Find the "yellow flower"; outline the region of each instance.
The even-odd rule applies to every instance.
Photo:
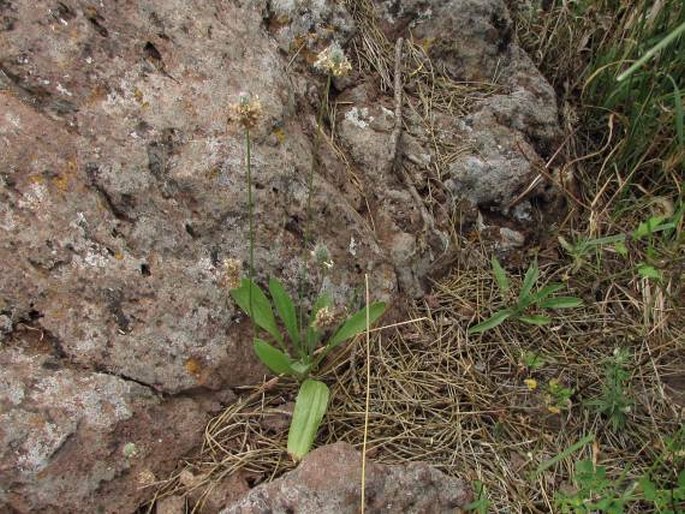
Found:
[[[243,92],[239,94],[238,101],[230,106],[233,113],[230,118],[239,123],[245,128],[248,129],[254,128],[263,114],[263,111],[261,103],[257,95],[253,95],[249,93]]]
[[[547,408],[548,411],[553,414],[559,414],[561,413],[561,409],[555,405],[548,405]]]
[[[532,391],[536,389],[538,385],[537,380],[533,378],[528,378],[524,380],[525,384],[530,391]]]
[[[317,60],[314,64],[314,68],[319,71],[330,74],[335,77],[341,77],[348,74],[353,69],[344,52],[337,42],[334,42],[318,54]]]

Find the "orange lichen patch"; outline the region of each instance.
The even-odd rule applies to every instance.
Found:
[[[43,184],[45,183],[45,179],[46,178],[41,175],[33,175],[29,177],[29,183],[32,184],[38,185]]]
[[[142,104],[144,99],[144,96],[140,89],[136,88],[134,91],[133,95],[136,101],[140,104]]]
[[[114,257],[115,259],[120,261],[124,259],[124,256],[122,252],[118,251],[114,254]]]
[[[53,185],[61,192],[66,192],[68,188],[72,178],[76,176],[78,168],[77,162],[75,158],[72,158],[67,161],[65,171],[53,177],[52,180]]]
[[[68,189],[69,179],[66,175],[62,174],[57,176],[52,179],[52,181],[54,185],[59,191],[64,192]]]
[[[202,365],[200,361],[196,359],[191,357],[186,362],[184,367],[188,373],[195,376],[199,376],[202,370]]]

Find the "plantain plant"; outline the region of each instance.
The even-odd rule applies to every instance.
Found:
[[[484,321],[469,328],[469,334],[482,333],[495,327],[509,319],[515,320],[534,325],[544,325],[551,322],[551,317],[547,315],[537,314],[530,312],[533,307],[546,310],[551,309],[572,308],[581,306],[583,302],[578,298],[570,296],[551,296],[565,287],[561,284],[549,284],[534,292],[534,288],[539,277],[539,268],[536,262],[532,262],[525,275],[521,289],[516,299],[509,307],[499,310]],[[497,258],[493,256],[491,261],[494,277],[503,298],[508,299],[511,291],[511,283],[509,278]]]
[[[232,289],[230,293],[236,303],[264,334],[268,340],[255,336],[253,344],[256,355],[273,373],[291,376],[301,382],[296,402],[288,438],[288,452],[294,460],[300,460],[310,450],[328,404],[329,388],[324,382],[310,378],[324,358],[339,345],[365,330],[382,315],[387,305],[381,302],[375,302],[353,314],[341,323],[337,323],[331,311],[332,300],[329,295],[323,294],[315,301],[306,323],[301,326],[294,302],[278,279],[271,278],[268,285],[271,301],[260,287],[251,279],[243,279],[239,288]],[[276,314],[285,329],[282,333]]]

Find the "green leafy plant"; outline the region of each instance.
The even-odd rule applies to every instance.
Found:
[[[475,480],[473,486],[475,499],[464,507],[464,511],[472,511],[478,514],[487,514],[489,511],[490,503],[486,486],[481,480]]]
[[[554,414],[558,414],[563,410],[567,410],[572,406],[571,398],[574,393],[574,389],[566,387],[557,379],[552,379],[547,383],[545,395],[545,402],[548,410]]]
[[[625,469],[620,476],[613,478],[609,477],[607,468],[588,459],[576,461],[572,479],[573,485],[572,489],[558,490],[554,497],[555,506],[564,514],[583,514],[598,513],[617,514],[622,513],[629,507],[636,504],[653,506],[651,511],[663,514],[678,514],[683,512],[682,506],[685,501],[685,470],[682,465],[685,436],[685,427],[681,427],[674,436],[666,439],[666,452],[655,460],[649,469],[636,480],[626,479],[629,469]],[[538,468],[537,475],[554,465],[594,440],[592,433]]]
[[[549,284],[537,290],[533,290],[539,277],[539,269],[537,262],[533,262],[529,267],[525,275],[521,289],[517,297],[511,306],[496,312],[486,320],[473,326],[469,330],[470,334],[480,333],[491,329],[510,319],[534,325],[543,325],[551,322],[551,318],[546,315],[537,314],[530,312],[534,306],[539,309],[559,309],[580,307],[583,303],[581,299],[570,296],[551,296],[565,287],[561,284]],[[503,298],[508,299],[511,288],[510,280],[497,258],[493,256],[492,261],[492,268],[494,277]]]
[[[256,283],[248,279],[243,279],[240,287],[229,291],[235,302],[266,336],[269,341],[259,337],[254,338],[254,350],[259,359],[274,373],[288,375],[302,382],[298,393],[288,438],[288,453],[296,460],[300,460],[310,450],[328,404],[329,393],[328,386],[323,382],[308,378],[326,356],[339,345],[362,332],[382,315],[387,305],[381,302],[372,303],[349,317],[333,330],[334,320],[331,310],[331,298],[327,295],[321,295],[314,304],[304,326],[300,326],[299,318],[295,304],[279,281],[273,278],[268,281],[271,301]],[[274,309],[284,328],[284,336],[277,320]],[[328,332],[332,335],[324,337]]]
[[[576,462],[575,471],[573,478],[574,490],[569,492],[560,491],[555,494],[555,504],[563,514],[571,513],[576,514],[600,512],[611,514],[619,514],[624,512],[625,507],[633,497],[634,485],[626,489],[621,487],[623,480],[612,480],[607,475],[606,466],[596,466],[590,459],[586,459]]]
[[[627,395],[625,391],[627,385],[630,378],[630,374],[626,367],[630,361],[630,353],[623,349],[617,348],[612,356],[606,363],[601,395],[597,398],[586,401],[585,405],[589,406],[608,418],[614,431],[621,429],[625,426],[627,415],[631,410],[633,402]]]
[[[519,357],[519,366],[530,371],[534,371],[538,370],[542,368],[550,362],[550,359],[542,355],[538,352],[534,352],[526,350],[523,350]]]
[[[677,484],[672,488],[659,488],[657,484],[652,480],[648,474],[642,476],[638,482],[639,487],[645,500],[652,503],[656,511],[661,514],[679,514],[683,512],[682,504],[685,504],[685,468],[678,473]]]

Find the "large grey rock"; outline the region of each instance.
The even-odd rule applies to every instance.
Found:
[[[296,469],[273,482],[256,487],[238,501],[222,510],[220,514],[254,514],[268,512],[275,514],[285,514],[295,512],[299,514],[354,514],[359,512],[361,497],[361,454],[347,443],[338,443],[312,451]],[[423,463],[390,466],[367,461],[365,485],[366,509],[368,513],[444,514],[457,512],[471,501],[470,487],[459,479],[447,476]]]
[[[251,351],[252,326],[229,299],[222,263],[227,258],[247,259],[248,247],[243,131],[227,121],[229,106],[243,90],[259,95],[265,115],[252,133],[258,280],[276,276],[295,292],[302,260],[307,207],[307,177],[314,168],[312,235],[329,248],[335,267],[323,277],[310,268],[316,290],[322,284],[342,306],[357,298],[366,272],[376,299],[392,299],[399,291],[418,296],[431,262],[444,250],[448,219],[434,219],[408,187],[407,176],[419,190],[427,186],[434,157],[432,143],[419,121],[407,110],[396,156],[408,175],[393,172],[393,99],[355,69],[351,78],[335,81],[333,95],[338,102],[336,147],[314,137],[324,77],[310,70],[315,53],[333,39],[344,45],[358,30],[343,3],[326,1],[150,1],[129,3],[95,3],[85,0],[0,2],[0,258],[0,360],[1,401],[0,506],[24,512],[130,511],[144,493],[133,477],[159,475],[200,440],[206,413],[231,398],[229,387],[259,380],[265,371]],[[557,132],[553,92],[507,36],[509,20],[502,2],[451,1],[393,2],[389,33],[407,35],[408,26],[421,37],[439,42],[431,56],[457,78],[475,79],[501,69],[501,87],[462,119],[449,113],[440,114],[450,137],[460,137],[473,151],[460,154],[443,177],[454,195],[500,211],[535,174],[531,162],[518,151],[545,153],[554,143]],[[169,428],[179,444],[164,444],[164,453],[152,451]],[[122,459],[122,445],[135,453]]]
[[[173,469],[178,457],[197,445],[207,416],[191,399],[163,400],[148,388],[112,375],[62,367],[55,356],[36,350],[37,336],[30,336],[13,341],[13,347],[0,352],[0,450],[0,504],[2,511],[66,513],[93,512],[114,513],[133,512],[146,497],[144,476],[154,473],[162,476]]]

